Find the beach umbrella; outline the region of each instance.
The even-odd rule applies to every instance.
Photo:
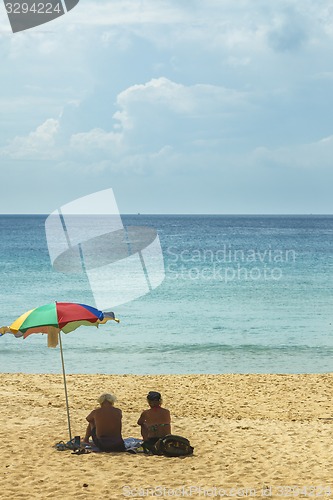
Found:
[[[119,321],[115,316],[113,312],[103,312],[95,308],[88,305],[66,302],[56,302],[44,305],[28,311],[23,314],[10,325],[0,328],[0,336],[9,333],[13,334],[17,339],[21,337],[25,338],[33,333],[38,333],[47,334],[48,338],[48,347],[56,347],[59,339],[66,404],[69,436],[70,440],[72,440],[66,378],[61,336],[61,332],[68,333],[75,330],[81,326],[98,326],[105,323],[110,320]]]

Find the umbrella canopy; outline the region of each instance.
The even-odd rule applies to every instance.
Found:
[[[112,312],[105,313],[89,305],[65,302],[54,302],[36,308],[26,312],[18,318],[8,327],[1,327],[0,332],[2,334],[9,332],[15,335],[15,337],[26,337],[33,333],[43,333],[48,334],[48,347],[55,347],[58,343],[58,335],[60,330],[67,334],[83,325],[97,327],[101,324],[111,320],[119,322]]]
[[[113,312],[103,312],[93,307],[83,304],[64,302],[56,302],[44,305],[28,311],[15,320],[11,325],[0,328],[0,336],[6,333],[11,333],[18,338],[22,337],[24,338],[33,333],[43,333],[48,335],[48,347],[56,347],[60,339],[60,349],[67,411],[68,427],[70,440],[72,440],[66,378],[62,347],[61,336],[60,332],[68,333],[83,325],[97,327],[101,324],[110,320],[119,321],[115,316]]]

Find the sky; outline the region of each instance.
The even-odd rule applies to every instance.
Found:
[[[1,182],[0,213],[49,213],[74,199],[112,187],[121,213],[313,214],[332,214],[333,154],[333,4],[326,0],[148,0],[81,0],[74,9],[48,24],[19,33],[12,34],[4,6],[0,4],[0,154]]]

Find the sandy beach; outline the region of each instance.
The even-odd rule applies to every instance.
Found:
[[[67,380],[71,414],[72,434],[83,436],[86,424],[85,417],[96,405],[96,397],[103,392],[113,392],[118,398],[117,406],[123,410],[123,437],[141,437],[136,422],[141,411],[146,408],[145,395],[150,390],[159,390],[164,398],[164,406],[171,410],[173,433],[188,437],[195,449],[194,456],[181,459],[142,455],[94,453],[74,456],[70,451],[58,451],[53,447],[56,442],[68,439],[65,401],[61,375],[0,374],[1,420],[5,432],[1,441],[1,486],[0,497],[6,499],[84,498],[101,499],[136,498],[157,496],[161,498],[264,497],[276,498],[296,496],[330,498],[329,487],[333,488],[333,419],[333,375],[170,375],[164,376],[68,375]]]

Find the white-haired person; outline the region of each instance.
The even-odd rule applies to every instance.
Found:
[[[108,451],[121,452],[126,450],[122,436],[122,410],[113,406],[116,401],[116,397],[112,394],[104,393],[97,399],[101,407],[92,411],[86,418],[89,423],[86,430],[84,441],[88,443],[91,436],[95,445],[102,451]]]

